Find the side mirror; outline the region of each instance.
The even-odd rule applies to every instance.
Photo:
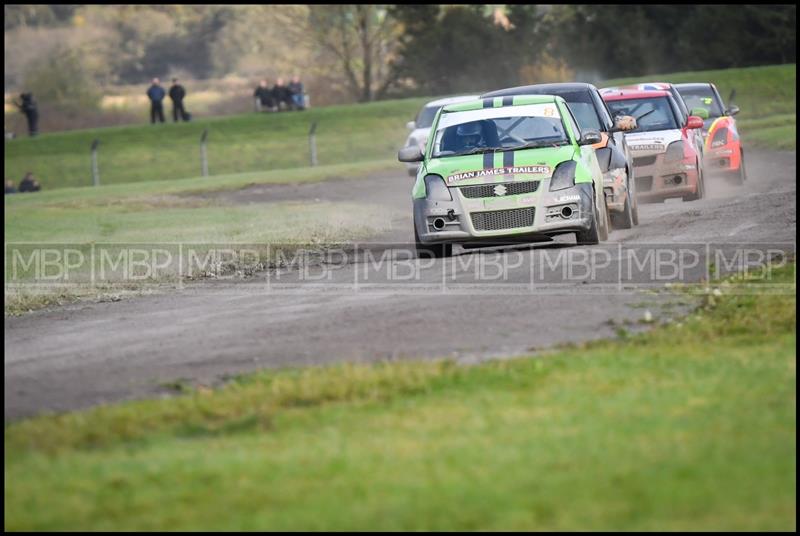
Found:
[[[703,128],[704,122],[702,118],[695,115],[690,115],[687,120],[686,127],[688,129],[699,129]]]
[[[691,109],[690,113],[691,115],[699,117],[705,120],[709,118],[709,111],[706,109],[702,107],[699,107]]]
[[[416,125],[415,121],[409,121],[406,125],[407,129],[413,131],[414,129],[415,131]]]
[[[739,107],[735,105],[730,105],[728,109],[726,111],[727,115],[733,116],[739,113],[740,111]]]
[[[587,130],[582,132],[578,145],[591,145],[602,142],[602,138],[600,132],[596,130]]]
[[[628,115],[623,115],[615,118],[615,123],[613,131],[617,131],[622,132],[633,130],[637,128],[636,118],[632,116]]]
[[[422,151],[416,146],[408,146],[401,149],[398,153],[398,160],[401,162],[419,162],[423,161],[424,157]]]

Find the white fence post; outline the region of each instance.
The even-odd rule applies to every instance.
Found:
[[[92,142],[91,149],[91,168],[93,184],[96,187],[100,185],[99,170],[98,166],[97,151],[100,142],[97,138]]]
[[[311,166],[315,166],[318,164],[317,159],[317,154],[316,139],[315,132],[317,127],[317,123],[318,122],[314,121],[311,126],[309,132],[309,140],[310,156],[310,160]]]
[[[200,139],[201,159],[201,173],[203,177],[207,177],[208,175],[207,143],[208,129],[204,129]]]

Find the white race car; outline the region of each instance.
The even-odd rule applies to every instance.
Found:
[[[418,146],[423,153],[427,142],[430,128],[438,110],[446,105],[455,104],[477,99],[476,95],[459,96],[444,98],[432,101],[424,105],[417,115],[416,119],[407,123],[407,128],[411,131],[403,147]],[[416,176],[419,167],[419,163],[407,163],[406,166],[410,176]]]

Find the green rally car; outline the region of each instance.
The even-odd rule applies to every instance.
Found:
[[[579,244],[596,244],[608,237],[608,218],[603,197],[603,176],[592,145],[601,141],[600,132],[593,130],[580,131],[563,98],[549,95],[517,95],[476,100],[442,107],[434,120],[424,152],[418,147],[404,147],[397,156],[400,162],[421,162],[412,192],[416,246],[419,255],[440,257],[452,255],[452,244],[470,247],[537,241],[565,233],[575,233]]]

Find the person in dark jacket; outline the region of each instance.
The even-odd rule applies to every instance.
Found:
[[[150,113],[151,123],[155,123],[157,118],[162,124],[164,121],[163,100],[166,94],[166,92],[160,84],[160,80],[157,78],[152,79],[152,84],[147,91],[147,95],[151,102],[151,111]]]
[[[32,137],[38,135],[38,109],[32,93],[29,92],[20,94],[21,102],[14,101],[14,103],[26,117],[28,125],[29,135]]]
[[[295,75],[292,79],[288,86],[289,92],[290,90],[292,100],[293,108],[297,110],[305,110],[304,97],[304,88],[299,76]]]
[[[189,116],[184,107],[183,102],[186,95],[185,88],[179,84],[177,78],[172,78],[172,85],[169,90],[169,96],[173,104],[173,118],[174,122],[178,122],[179,120],[188,121],[189,120]]]
[[[282,109],[288,109],[292,107],[292,99],[291,92],[288,87],[284,84],[284,80],[282,78],[278,78],[275,85],[272,90],[274,99],[276,100],[276,105]]]
[[[27,172],[24,177],[20,182],[18,190],[20,193],[31,192],[35,192],[40,190],[41,186],[38,181],[33,176],[32,172]]]
[[[273,91],[269,88],[267,80],[261,80],[258,87],[254,90],[254,98],[256,109],[256,111],[275,111],[275,101]]]

